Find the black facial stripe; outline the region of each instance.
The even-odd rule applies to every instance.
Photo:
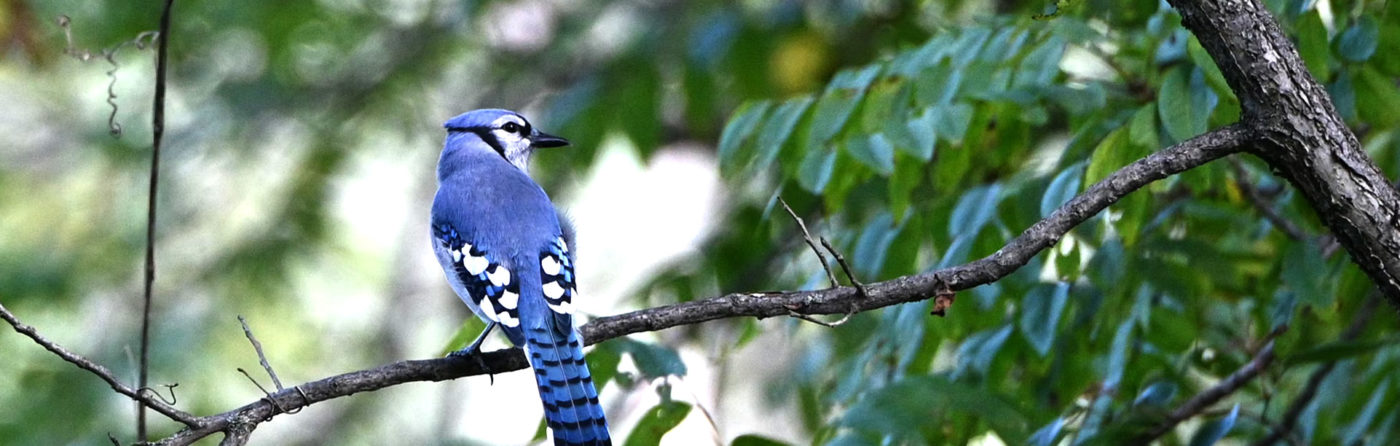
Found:
[[[462,129],[474,133],[484,142],[490,146],[500,155],[504,158],[506,158],[504,147],[496,137],[490,128],[480,127],[474,127],[470,128]]]

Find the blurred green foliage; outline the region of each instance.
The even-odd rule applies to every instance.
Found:
[[[171,45],[171,101],[160,224],[162,263],[152,381],[180,381],[181,407],[202,415],[257,398],[228,372],[236,364],[255,370],[232,312],[280,329],[260,336],[300,381],[403,358],[406,340],[391,322],[362,322],[350,331],[334,321],[406,311],[401,249],[427,248],[418,239],[379,233],[380,249],[346,237],[340,208],[361,205],[340,186],[382,158],[409,159],[415,177],[385,187],[426,197],[444,118],[480,105],[532,110],[540,126],[575,141],[569,157],[538,157],[538,178],[553,191],[589,170],[606,138],[626,137],[645,160],[666,144],[696,140],[713,147],[717,168],[732,189],[701,252],[661,269],[633,298],[638,308],[703,298],[722,292],[826,287],[825,279],[776,199],[781,195],[849,257],[859,278],[869,283],[984,257],[1083,189],[1136,158],[1237,119],[1241,108],[1216,67],[1170,8],[1153,2],[865,1],[719,1],[176,3]],[[1253,159],[1241,158],[1242,176],[1220,161],[1154,184],[1113,205],[1007,279],[965,292],[945,318],[931,318],[927,301],[861,314],[833,329],[792,321],[730,320],[680,328],[662,344],[622,339],[600,345],[588,358],[601,387],[616,382],[627,391],[657,377],[687,373],[679,348],[720,344],[717,362],[737,380],[764,380],[768,410],[796,412],[800,428],[783,439],[824,444],[959,444],[994,436],[1009,444],[1123,444],[1165,418],[1166,412],[1245,364],[1275,327],[1289,327],[1276,342],[1281,361],[1213,410],[1162,439],[1168,445],[1265,436],[1317,366],[1337,363],[1293,435],[1298,443],[1395,443],[1393,312],[1381,311],[1356,340],[1338,341],[1372,289],[1368,278],[1328,243],[1308,204]],[[71,1],[6,3],[0,11],[0,80],[14,111],[0,121],[9,138],[0,158],[0,300],[45,333],[126,375],[137,322],[135,277],[143,244],[151,52],[128,47],[118,54],[116,93],[123,138],[107,135],[104,62],[68,58],[57,16],[71,16],[75,47],[107,49],[155,27],[160,2]],[[1400,2],[1271,0],[1267,3],[1370,154],[1390,177],[1400,174]],[[131,437],[130,405],[91,378],[13,335],[2,336],[0,444],[106,444],[105,432]],[[436,432],[403,433],[373,422],[399,402],[377,391],[314,407],[318,429],[295,428],[314,414],[278,418],[288,427],[254,437],[268,443],[450,443]],[[754,377],[726,359],[773,330],[793,334],[780,373]],[[694,410],[666,395],[618,439],[652,445]],[[1251,205],[1245,184],[1311,237],[1297,241],[1278,230]],[[733,444],[785,444],[767,435],[721,431]],[[479,324],[426,346],[461,345]],[[617,371],[628,356],[638,374]]]

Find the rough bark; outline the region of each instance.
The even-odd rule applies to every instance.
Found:
[[[1241,103],[1242,125],[1253,134],[1247,150],[1265,161],[1278,174],[1296,186],[1359,267],[1368,274],[1392,305],[1400,307],[1400,216],[1400,195],[1361,148],[1359,142],[1341,119],[1325,89],[1311,77],[1294,46],[1259,0],[1168,0],[1181,13],[1184,26],[1194,34],[1214,60]]]

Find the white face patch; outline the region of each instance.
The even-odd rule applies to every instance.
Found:
[[[487,274],[490,281],[494,286],[502,287],[510,282],[510,271],[499,265],[497,265]]]
[[[491,123],[491,135],[499,142],[505,158],[512,164],[523,171],[527,171],[528,161],[531,150],[531,143],[529,139],[530,129],[528,122],[518,115],[509,114],[500,117]]]
[[[548,275],[558,275],[561,265],[559,261],[552,255],[550,256],[545,256],[541,261],[541,266],[544,273]]]
[[[509,310],[515,310],[518,304],[518,294],[512,292],[506,289],[498,300],[502,307]]]

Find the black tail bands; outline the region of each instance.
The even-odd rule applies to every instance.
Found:
[[[533,327],[525,330],[526,348],[533,369],[544,408],[547,425],[553,434],[556,445],[611,445],[606,419],[597,397],[597,393],[585,361],[577,333],[570,329],[562,336],[557,331],[541,327]]]

